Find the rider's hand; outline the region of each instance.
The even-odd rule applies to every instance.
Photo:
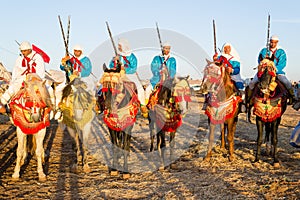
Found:
[[[226,69],[230,75],[233,71],[233,69],[231,67],[226,67]]]
[[[218,53],[215,53],[213,56],[213,60],[216,61],[218,58]]]
[[[61,61],[62,65],[65,66],[67,61],[71,58],[68,56],[66,56],[62,58]]]
[[[119,59],[119,56],[115,56],[114,59],[114,61],[119,61],[120,57]]]

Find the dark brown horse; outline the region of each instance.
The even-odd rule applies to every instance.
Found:
[[[125,76],[121,74],[119,66],[117,69],[105,69],[101,80],[105,109],[104,107],[103,118],[104,122],[107,124],[109,131],[112,144],[112,154],[113,158],[111,170],[110,169],[111,175],[117,175],[119,170],[120,171],[124,172],[123,178],[129,178],[130,174],[128,168],[128,158],[130,150],[131,133],[134,124],[136,120],[136,116],[140,105],[137,95],[137,90],[135,84],[129,80]],[[124,158],[123,166],[119,167],[118,161],[122,154]]]
[[[234,84],[231,79],[230,75],[227,71],[225,66],[223,63],[219,63],[211,62],[207,60],[207,66],[205,67],[204,76],[203,86],[206,87],[210,95],[210,99],[206,108],[205,113],[208,117],[209,129],[209,142],[207,156],[203,159],[208,162],[211,158],[214,139],[215,125],[221,125],[221,148],[225,150],[225,131],[227,131],[227,139],[229,146],[229,159],[231,162],[234,158],[234,135],[238,118],[239,108],[242,101],[240,96],[236,96],[235,93],[236,90]]]
[[[256,163],[260,160],[261,150],[261,146],[263,142],[263,136],[264,126],[266,131],[265,142],[269,141],[269,137],[271,134],[271,146],[272,144],[271,154],[274,160],[274,166],[278,166],[279,162],[277,154],[277,147],[278,139],[277,135],[279,126],[281,121],[281,117],[285,111],[287,106],[287,102],[289,93],[285,87],[276,77],[276,69],[273,61],[267,59],[263,59],[258,67],[258,82],[255,87],[252,95],[246,100],[248,105],[253,105],[254,107],[253,113],[256,115],[256,124],[258,133],[257,142],[257,150],[255,160]]]
[[[147,106],[149,110],[148,118],[149,122],[150,133],[151,143],[150,151],[152,152],[154,149],[154,140],[156,135],[157,141],[156,147],[160,155],[161,160],[164,167],[167,165],[167,161],[165,158],[166,143],[165,139],[166,137],[166,133],[170,133],[169,145],[170,143],[170,158],[168,162],[170,163],[174,161],[174,156],[175,137],[177,129],[181,126],[183,117],[186,113],[188,109],[188,102],[190,101],[190,97],[191,93],[190,88],[188,81],[187,82],[188,77],[177,77],[173,78],[168,78],[163,81],[159,84],[154,92],[150,95],[149,102]]]

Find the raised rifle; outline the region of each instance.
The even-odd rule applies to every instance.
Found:
[[[270,37],[269,39],[270,35],[269,37],[270,33],[270,13],[268,16],[268,25],[267,34],[267,38],[266,49],[267,49],[265,58],[269,57],[269,51],[270,51],[269,47],[269,43]]]
[[[65,48],[65,56],[68,56],[69,54],[68,48],[69,42],[70,25],[70,15],[68,18],[68,25],[67,38],[66,38],[63,27],[61,19],[59,15],[58,16],[59,21],[62,34],[64,42]],[[71,72],[72,74],[72,67],[69,67],[65,66],[64,69],[66,77],[67,83],[71,82],[70,81],[70,77],[69,79],[68,73]]]
[[[156,21],[156,27],[158,36],[161,49],[162,55],[162,56],[164,56],[164,52],[160,33],[158,26],[158,24]],[[162,68],[164,65],[167,71],[168,76],[169,75],[169,71],[167,67],[166,66],[166,61],[164,57],[162,58],[164,58],[162,65]]]

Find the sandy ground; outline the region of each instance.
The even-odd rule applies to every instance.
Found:
[[[300,112],[296,112],[289,106],[283,117],[279,130],[278,147],[280,163],[280,167],[275,169],[272,165],[272,159],[266,155],[264,148],[262,153],[261,162],[253,163],[256,146],[257,133],[255,124],[247,122],[245,114],[240,114],[235,137],[235,155],[236,159],[232,162],[228,162],[227,153],[220,150],[217,136],[212,159],[209,163],[203,161],[207,146],[207,119],[201,108],[203,99],[199,97],[193,97],[193,101],[190,105],[190,110],[184,119],[184,122],[176,137],[176,158],[172,165],[164,170],[158,170],[157,159],[152,157],[156,152],[149,154],[149,131],[146,119],[139,117],[133,131],[133,135],[129,165],[131,175],[130,179],[123,179],[121,174],[117,176],[111,176],[108,171],[108,167],[111,161],[110,157],[111,151],[107,129],[100,114],[93,122],[93,130],[90,136],[89,161],[92,171],[86,174],[81,170],[77,173],[70,172],[70,164],[76,155],[72,149],[72,141],[68,134],[56,121],[52,121],[51,125],[48,129],[44,144],[46,155],[44,169],[47,176],[47,181],[42,183],[37,180],[36,163],[35,157],[29,158],[21,170],[21,179],[15,182],[11,180],[16,158],[17,139],[14,127],[6,116],[0,116],[0,199],[300,199],[300,150],[289,145],[289,138],[293,128],[300,119]]]

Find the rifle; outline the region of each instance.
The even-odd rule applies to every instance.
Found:
[[[156,21],[156,27],[158,36],[161,49],[162,53],[163,56],[164,54],[163,47],[161,38],[160,33],[158,26],[158,24]],[[164,64],[166,66],[166,61],[165,58],[162,64],[162,68]],[[169,72],[168,68],[167,67],[165,67],[167,71],[167,74],[170,75]]]
[[[112,43],[115,54],[115,56],[118,56],[117,49],[112,36],[111,30],[110,30],[108,22],[106,22],[107,29]]]
[[[64,42],[65,48],[65,55],[68,56],[69,54],[68,47],[69,43],[69,39],[70,25],[70,15],[68,18],[68,24],[67,39],[66,38],[63,27],[61,19],[59,15],[58,16],[59,21],[62,34]],[[68,75],[68,74],[70,70],[72,74],[72,66],[71,68],[69,67],[64,67],[64,69],[66,76],[67,83],[71,82],[70,81],[70,79]]]
[[[214,43],[214,49],[215,55],[217,53],[217,49],[216,40],[216,33],[215,24],[215,20],[213,20],[213,29]]]
[[[270,13],[268,16],[268,24],[267,35],[267,39],[266,48],[267,50],[265,58],[269,57],[269,50],[270,52],[269,47],[269,41],[270,27]]]

